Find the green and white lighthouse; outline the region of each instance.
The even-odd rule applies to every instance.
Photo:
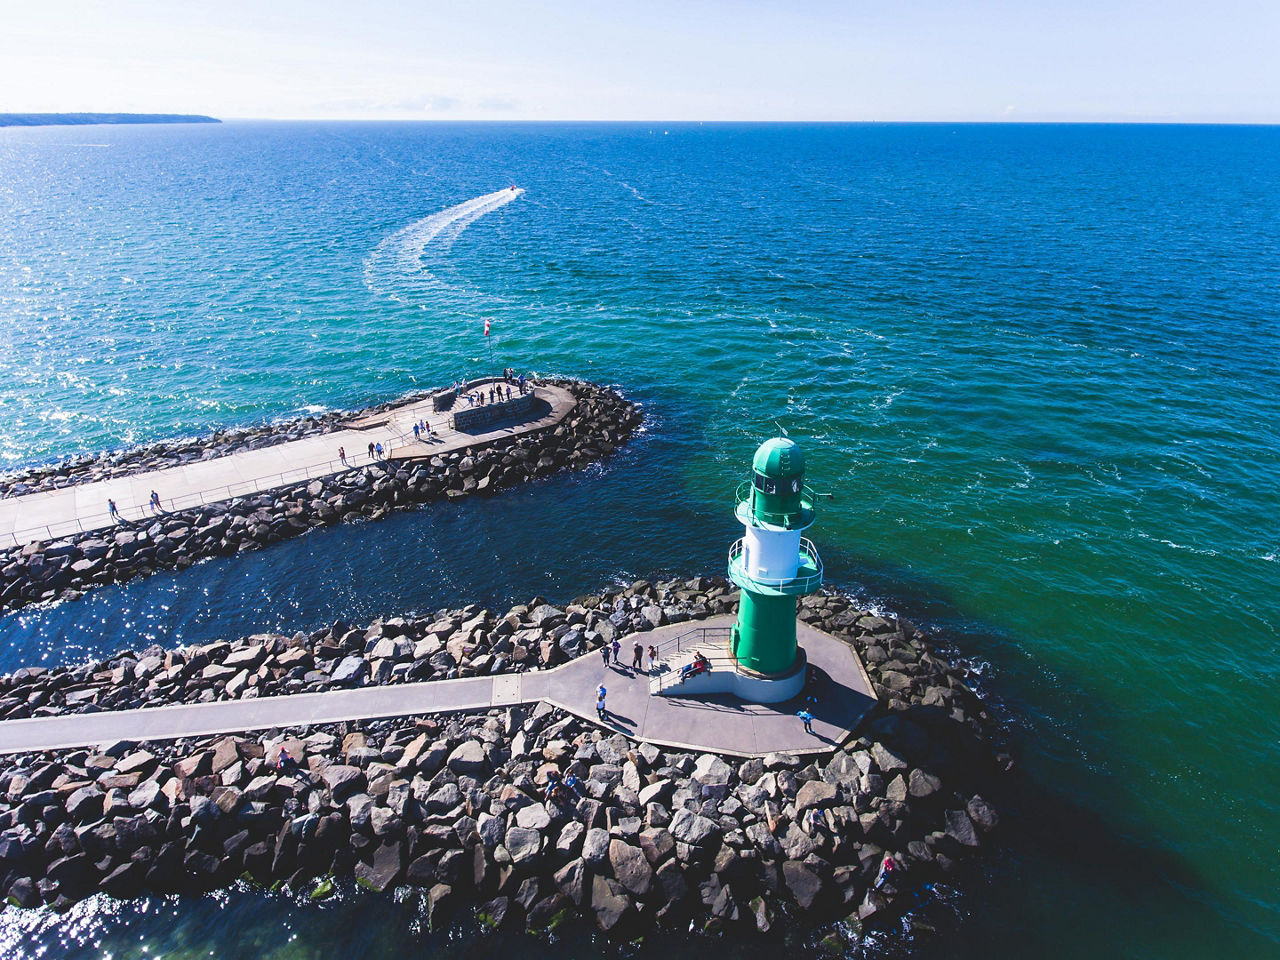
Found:
[[[739,671],[760,681],[751,685],[773,702],[797,694],[804,683],[804,653],[798,649],[796,629],[797,598],[815,591],[822,585],[823,567],[817,549],[802,533],[815,522],[815,493],[804,483],[805,459],[797,443],[787,438],[773,438],[760,445],[753,458],[751,479],[739,486],[735,514],[744,527],[744,536],[733,545],[728,556],[728,576],[741,589],[739,615],[731,633],[730,649]]]

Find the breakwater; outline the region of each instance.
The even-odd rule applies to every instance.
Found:
[[[657,922],[766,934],[792,914],[808,923],[850,918],[856,924],[887,922],[916,901],[922,885],[954,871],[982,846],[998,819],[982,793],[1007,760],[998,753],[993,720],[970,686],[964,663],[947,658],[911,624],[863,611],[847,597],[829,593],[805,598],[800,619],[850,643],[865,662],[881,703],[852,741],[810,756],[779,754],[743,761],[646,745],[545,705],[149,744],[121,742],[95,748],[9,757],[0,770],[0,881],[14,903],[62,907],[100,890],[124,898],[150,891],[199,892],[245,877],[322,897],[345,879],[380,891],[403,885],[420,888],[434,924],[454,909],[474,910],[485,925],[546,928],[580,917],[614,935],[630,936]],[[734,610],[736,599],[726,580],[702,578],[653,584],[643,581],[555,606],[540,597],[500,614],[471,607],[353,627],[341,623],[311,635],[261,635],[197,648],[127,652],[85,668],[18,672],[0,682],[8,716],[21,700],[31,716],[157,702],[189,702],[354,684],[395,683],[417,671],[429,678],[526,670],[590,652],[614,636]],[[898,868],[876,886],[886,854]],[[546,791],[551,777],[574,785]],[[279,766],[281,749],[299,766]]]
[[[426,447],[421,455],[374,462],[312,479],[60,539],[11,547],[0,553],[0,609],[13,609],[31,603],[74,598],[93,586],[145,576],[160,569],[183,568],[208,557],[258,549],[319,527],[357,519],[377,520],[393,511],[439,500],[489,494],[564,470],[580,469],[610,456],[642,420],[640,409],[612,390],[580,381],[542,381],[569,391],[576,402],[559,422],[434,456]],[[43,489],[138,473],[281,443],[319,433],[331,433],[350,423],[406,404],[404,399],[354,414],[331,415],[212,438],[209,444],[163,445],[87,463],[64,464],[11,479],[9,488]],[[536,413],[536,398],[529,395],[513,400],[516,415]]]

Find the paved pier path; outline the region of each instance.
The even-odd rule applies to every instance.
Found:
[[[852,647],[840,640],[798,623],[798,636],[811,664],[820,670],[819,702],[812,706],[815,734],[806,733],[796,715],[797,703],[770,705],[746,704],[730,696],[649,696],[649,674],[603,664],[597,651],[550,671],[369,687],[265,698],[59,716],[0,722],[0,755],[98,745],[120,740],[153,741],[348,721],[447,712],[475,711],[543,700],[600,725],[657,745],[749,757],[776,751],[806,753],[830,751],[844,741],[876,702],[866,675]],[[661,642],[693,628],[729,626],[734,618],[726,616],[681,623],[633,636],[645,645]],[[603,681],[608,689],[606,720],[598,721],[595,711],[596,687]],[[622,648],[629,653],[633,639],[627,636]]]
[[[116,522],[108,514],[108,500],[113,498],[126,521],[146,520],[154,516],[148,505],[152,489],[160,494],[163,511],[177,511],[329,475],[372,462],[367,447],[380,442],[393,459],[409,459],[440,454],[539,429],[562,419],[577,401],[567,389],[542,384],[535,389],[535,407],[530,419],[499,422],[474,433],[461,433],[450,428],[450,413],[432,413],[430,398],[352,420],[346,429],[256,450],[241,451],[205,461],[0,500],[0,546],[23,545],[110,527]],[[434,436],[431,441],[414,441],[412,428],[422,418],[430,423]],[[339,447],[346,448],[347,462],[338,459]]]

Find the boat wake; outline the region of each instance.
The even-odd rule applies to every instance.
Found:
[[[374,294],[400,300],[407,294],[440,288],[445,285],[430,271],[432,254],[446,253],[461,233],[476,220],[504,206],[525,193],[521,188],[507,188],[466,201],[418,220],[385,238],[365,260],[364,277],[366,285]]]

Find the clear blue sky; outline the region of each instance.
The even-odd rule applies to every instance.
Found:
[[[0,111],[195,111],[223,117],[415,119],[1132,120],[1280,122],[1280,0],[1082,0],[771,2],[531,2],[272,0],[8,0],[0,17]]]

